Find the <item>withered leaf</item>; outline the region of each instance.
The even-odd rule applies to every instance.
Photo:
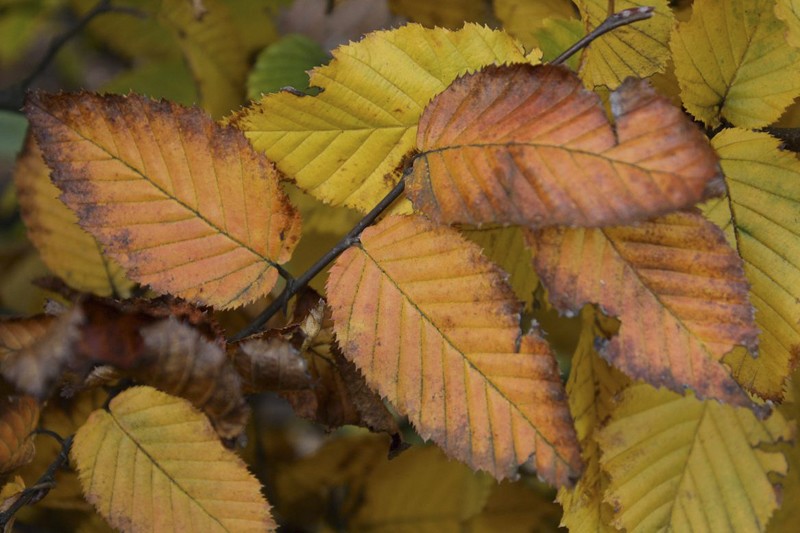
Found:
[[[557,225],[594,226],[625,224],[690,206],[721,187],[718,159],[704,135],[681,112],[642,81],[628,80],[610,96],[615,125],[609,123],[598,95],[585,90],[579,78],[566,68],[549,65],[537,66],[519,65],[491,66],[457,80],[430,103],[421,117],[416,146],[421,152],[414,163],[407,189],[414,206],[438,222],[471,224],[496,223],[541,227]]]
[[[35,452],[35,447],[32,433],[38,424],[40,409],[35,399],[30,396],[6,396],[0,398],[0,485],[3,484],[5,476],[17,468],[28,463],[33,459]]]

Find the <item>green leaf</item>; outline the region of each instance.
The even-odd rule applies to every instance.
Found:
[[[308,89],[309,83],[307,71],[326,62],[329,58],[328,54],[314,41],[302,35],[294,34],[285,37],[264,49],[259,55],[253,68],[250,72],[247,82],[248,98],[255,99],[266,93],[278,92],[281,88],[288,86],[303,93]]]

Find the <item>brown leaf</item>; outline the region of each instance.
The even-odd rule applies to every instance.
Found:
[[[257,338],[250,338],[235,344],[229,348],[233,365],[243,381],[243,388],[245,393],[273,390],[285,391],[294,390],[305,390],[311,388],[312,380],[307,370],[306,360],[301,357],[298,349],[294,347],[290,341],[282,337],[264,335]]]
[[[754,313],[747,296],[749,285],[743,272],[741,259],[727,243],[721,231],[696,212],[682,212],[633,226],[598,229],[555,228],[526,233],[534,252],[534,264],[554,306],[562,312],[577,312],[585,303],[597,303],[608,314],[620,317],[620,332],[600,350],[603,357],[632,377],[682,393],[686,387],[696,390],[698,397],[710,397],[744,407],[753,404],[720,360],[738,344],[755,351],[758,331],[754,323]]]
[[[37,426],[39,419],[39,406],[35,399],[29,396],[6,396],[0,398],[0,485],[5,475],[30,462],[35,454],[35,447],[32,432]]]
[[[422,153],[415,160],[407,189],[414,206],[436,221],[467,224],[500,223],[539,227],[556,225],[599,226],[626,224],[693,205],[712,192],[720,193],[721,180],[717,157],[703,134],[677,109],[644,82],[629,79],[610,96],[616,124],[610,125],[598,96],[583,89],[580,79],[566,68],[549,65],[535,66],[518,64],[509,66],[492,66],[458,79],[427,106],[420,121],[416,145]]]

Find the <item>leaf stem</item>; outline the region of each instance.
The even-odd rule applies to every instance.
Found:
[[[4,531],[7,524],[21,508],[27,505],[34,504],[44,498],[55,485],[55,476],[58,470],[68,463],[69,459],[69,454],[74,437],[73,434],[61,440],[61,450],[55,459],[33,486],[24,489],[19,497],[11,505],[7,510],[0,513],[0,530]]]
[[[92,9],[87,12],[62,34],[53,39],[43,57],[26,77],[19,82],[0,90],[0,109],[19,112],[23,105],[25,93],[33,82],[48,66],[64,45],[77,35],[97,16],[104,13],[114,12],[125,13],[140,17],[145,16],[142,12],[133,8],[112,6],[110,0],[100,0]]]
[[[598,26],[593,30],[570,47],[564,52],[552,61],[551,64],[561,64],[577,52],[584,48],[601,36],[617,28],[652,17],[655,7],[643,6],[636,8],[626,9],[610,15]]]
[[[332,248],[297,279],[288,279],[285,287],[275,300],[247,326],[230,338],[228,342],[236,342],[256,332],[273,316],[281,309],[285,307],[289,300],[298,292],[304,288],[317,275],[348,248],[358,242],[361,233],[377,219],[401,194],[404,190],[405,184],[405,176],[412,166],[408,166],[404,174],[398,182],[380,202],[363,218]]]
[[[389,205],[400,196],[405,186],[405,179],[413,166],[413,157],[406,165],[403,175],[391,191],[341,240],[302,275],[295,280],[284,271],[280,271],[286,281],[286,285],[276,299],[249,324],[230,338],[228,342],[236,342],[259,331],[268,320],[287,305],[290,299],[301,290],[318,274],[348,248],[357,242],[362,231],[372,224]],[[619,27],[651,17],[655,8],[646,6],[621,11],[608,17],[598,27],[582,38],[550,63],[561,64],[578,51],[587,46],[597,38]]]

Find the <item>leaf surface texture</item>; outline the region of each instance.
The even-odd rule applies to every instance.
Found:
[[[80,224],[101,242],[107,253],[119,261],[131,278],[162,292],[222,308],[240,306],[268,293],[277,279],[276,263],[287,262],[300,235],[299,217],[279,188],[276,171],[260,154],[254,152],[240,132],[228,127],[220,127],[199,110],[135,96],[99,96],[83,93],[74,95],[31,95],[25,107],[47,162],[54,169],[53,180],[64,192],[61,199],[77,213]]]
[[[477,469],[486,470],[499,479],[513,475],[517,466],[535,453],[534,463],[540,476],[557,485],[568,485],[581,467],[574,433],[556,363],[546,343],[534,334],[522,335],[519,329],[519,313],[522,307],[504,281],[500,270],[481,255],[479,247],[464,240],[455,230],[436,227],[422,218],[393,216],[364,231],[360,247],[347,250],[334,265],[327,285],[337,338],[346,356],[355,362],[371,386],[409,417],[423,437],[432,439],[450,455]]]

